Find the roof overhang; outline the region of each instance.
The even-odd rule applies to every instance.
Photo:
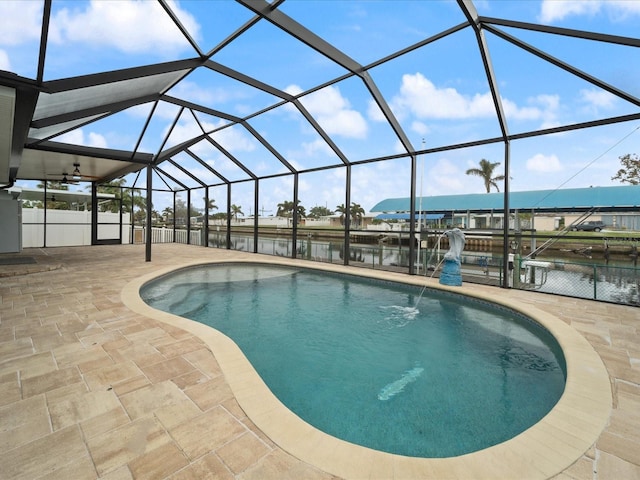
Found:
[[[28,180],[41,180],[62,181],[64,174],[70,179],[77,164],[81,174],[81,180],[102,183],[107,182],[142,169],[152,162],[153,155],[149,154],[139,153],[132,157],[131,152],[109,149],[72,145],[49,141],[38,144],[34,147],[25,148],[22,153],[22,158],[18,170],[18,178]]]

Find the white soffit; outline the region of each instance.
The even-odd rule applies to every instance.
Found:
[[[9,183],[10,179],[10,173],[12,142],[14,121],[16,93],[14,89],[0,85],[0,124],[3,128],[0,128],[0,183]]]

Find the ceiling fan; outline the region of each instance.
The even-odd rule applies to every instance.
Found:
[[[48,175],[48,177],[53,177],[57,180],[64,184],[78,184],[81,180],[86,180],[90,181],[94,179],[98,179],[101,177],[85,175],[81,174],[80,169],[79,170],[80,165],[78,162],[74,162],[73,165],[74,169],[71,174],[67,173],[66,169],[61,175]]]

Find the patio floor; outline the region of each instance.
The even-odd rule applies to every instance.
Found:
[[[278,447],[247,418],[228,385],[214,355],[200,338],[180,329],[133,312],[121,301],[121,291],[129,281],[157,270],[187,262],[246,257],[246,253],[174,244],[153,245],[152,262],[144,262],[144,245],[26,249],[21,255],[2,254],[6,257],[30,257],[36,261],[0,263],[0,479],[74,478],[137,479],[328,479],[336,477],[298,459]],[[640,309],[632,307],[478,285],[473,287],[555,314],[582,334],[602,358],[610,377],[614,405],[607,427],[587,453],[555,479],[640,479]]]

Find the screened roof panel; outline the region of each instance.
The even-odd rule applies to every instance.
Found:
[[[558,68],[549,62],[499,38],[493,37],[487,39],[492,52],[492,58],[495,72],[499,77],[509,70],[513,81],[500,86],[500,92],[504,102],[505,113],[509,122],[510,133],[515,133],[591,121],[599,117],[621,115],[632,113],[637,107],[613,95],[602,88],[587,81],[570,72]],[[534,85],[523,88],[523,81],[535,71],[537,80]],[[511,71],[514,62],[522,67],[516,72]]]
[[[208,133],[234,122],[228,119],[217,117],[214,115],[210,115],[199,111],[191,110],[197,119],[198,123],[202,126],[204,130]]]
[[[342,164],[340,157],[322,137],[314,127],[300,112],[293,104],[287,104],[252,118],[247,122],[256,130],[297,170],[303,170],[331,165],[337,165]],[[278,171],[284,171],[280,167]]]
[[[495,2],[473,2],[479,15],[547,26],[560,27],[618,35],[637,37],[637,29],[638,7],[636,1],[588,1],[580,2],[564,1],[524,2],[520,0],[500,0]]]
[[[155,190],[162,191],[172,192],[175,190],[179,190],[183,187],[177,185],[174,181],[168,178],[158,170],[152,169],[152,182]],[[138,172],[130,176],[130,187],[142,189],[146,188],[146,175]],[[172,202],[167,202],[166,206],[172,205]],[[171,193],[171,198],[174,196]],[[156,210],[157,207],[153,206]]]
[[[239,125],[233,125],[208,135],[215,143],[212,147],[211,154],[204,159],[211,162],[210,165],[225,178],[230,181],[244,180],[252,178],[260,164],[264,150],[261,146],[259,141],[254,138],[245,128]]]
[[[94,146],[107,147],[122,150],[133,151],[139,139],[139,135],[147,118],[148,112],[150,105],[133,107],[107,116],[98,117],[88,123],[59,136],[54,138],[54,140],[70,143],[83,144],[88,144]],[[121,126],[124,122],[133,127],[126,131],[122,131]]]
[[[49,139],[69,130],[74,130],[80,125],[94,121],[101,117],[103,115],[95,115],[85,118],[81,118],[67,122],[57,123],[47,127],[39,128],[30,128],[28,137],[40,140]]]
[[[0,96],[9,101],[2,115],[14,115],[13,126],[2,125],[0,140],[9,146],[0,160],[0,180],[14,181],[24,175],[46,175],[41,160],[50,152],[66,165],[78,155],[110,179],[116,171],[137,171],[149,165],[163,166],[167,157],[191,166],[189,151],[219,171],[219,181],[245,181],[251,191],[254,178],[294,171],[365,162],[397,157],[404,166],[425,138],[425,192],[482,190],[482,185],[464,173],[482,158],[506,164],[504,135],[509,135],[511,175],[514,185],[526,178],[530,188],[550,186],[553,169],[580,185],[608,184],[620,165],[618,155],[632,152],[640,114],[638,101],[638,2],[527,2],[507,0],[467,1],[279,1],[273,2],[196,0],[149,2],[127,1],[52,0],[50,16],[41,6],[49,3],[0,1],[0,15],[6,28],[0,32]],[[358,168],[361,179],[350,177],[354,189],[371,174],[378,179],[374,194],[392,198],[391,190],[416,181],[415,172],[397,167],[397,178]],[[591,83],[508,42],[501,31],[520,39],[597,79]],[[583,38],[605,34],[632,37],[629,47],[566,37],[562,29],[578,29]],[[579,157],[595,159],[589,170],[598,168],[599,177],[578,175]],[[99,169],[101,156],[124,163],[124,169]],[[326,182],[308,194],[324,199],[332,182]],[[43,15],[50,28],[40,50]],[[345,182],[345,169],[337,169],[328,176]],[[576,122],[590,122],[590,129],[575,133]],[[180,181],[167,181],[175,189],[185,188]],[[206,141],[204,130],[219,143]],[[495,76],[487,75],[486,67],[492,67]],[[55,141],[41,141],[59,133]],[[307,195],[304,202],[318,203]]]
[[[210,142],[206,140],[202,140],[184,150],[173,155],[162,161],[159,165],[162,170],[169,169],[173,171],[175,166],[171,168],[171,162],[177,163],[181,167],[193,175],[199,180],[195,183],[203,182],[207,185],[214,185],[228,181],[217,169],[218,164],[217,160],[220,154],[216,147]],[[187,178],[190,176],[182,172],[180,177]]]
[[[539,32],[533,32],[521,29],[504,27],[500,29],[517,38],[571,66],[578,69],[591,76],[630,93],[640,98],[640,73],[633,66],[640,63],[640,42],[631,38],[624,38],[619,41],[627,41],[635,43],[635,45],[627,45],[560,35],[550,35]],[[588,51],[588,55],[584,54]]]
[[[223,112],[227,115],[242,117],[280,102],[282,99],[233,78],[224,75],[205,67],[199,67],[193,71],[172,89],[168,91],[167,95],[191,102],[212,110]]]
[[[37,78],[39,45],[41,30],[41,24],[43,16],[43,2],[15,2],[1,1],[0,6],[0,16],[3,20],[0,36],[0,47],[2,51],[0,63],[0,70],[6,70],[28,78]]]
[[[245,167],[247,175],[259,177],[288,173],[292,173],[293,169],[289,167],[287,159],[273,147],[269,141],[259,131],[252,129],[250,125],[235,125],[211,134],[210,137],[221,147],[221,151],[227,158],[232,157]]]
[[[300,97],[300,102],[304,107],[315,119],[319,125],[330,137],[349,162],[353,162],[361,160],[404,152],[399,144],[398,137],[385,121],[378,121],[380,117],[379,110],[365,84],[359,77],[351,77],[336,84],[331,85],[307,95]],[[371,138],[375,138],[376,142],[371,142]]]
[[[119,81],[81,88],[71,89],[51,94],[44,93],[40,95],[34,116],[34,120],[39,120],[95,107],[109,106],[116,103],[143,97],[162,91],[188,72],[188,69]]]
[[[345,69],[265,20],[262,20],[212,57],[213,60],[282,90],[286,89],[293,85],[305,90],[347,73]]]
[[[161,147],[163,153],[175,150],[174,147],[189,143],[192,139],[204,136],[206,132],[203,130],[204,126],[197,121],[191,110],[185,108],[181,108],[176,121],[172,122],[165,136],[166,139]]]
[[[329,2],[321,0],[307,1],[301,2],[285,2],[280,9],[304,25],[314,24],[314,32],[327,40],[358,62],[365,65],[409,46],[465,20],[464,16],[455,3],[444,0],[431,0],[427,3],[410,0],[394,0],[395,15],[390,16],[388,5],[380,1],[350,2]],[[331,21],[314,23],[315,18],[330,18]]]
[[[179,114],[180,110],[179,106],[165,102],[158,102],[158,103],[146,128],[141,133],[142,137],[140,142],[139,151],[147,152],[157,154],[160,150],[172,124]],[[145,116],[145,120],[147,119],[151,109]],[[138,113],[143,114],[142,108]]]
[[[519,0],[501,0],[498,2],[474,2],[474,5],[479,15],[490,17],[513,19],[522,22],[526,22],[539,23],[541,19],[542,6],[537,2],[523,2]]]
[[[160,166],[162,170],[168,173],[173,177],[185,185],[190,188],[196,188],[205,185],[214,183],[219,180],[214,174],[197,160],[184,152],[177,155],[171,159],[161,163]]]
[[[44,80],[91,74],[104,71],[107,63],[112,71],[146,64],[196,56],[196,52],[174,22],[158,2],[126,2],[115,0],[103,0],[95,2],[59,1],[54,0],[52,4],[49,39],[44,74]],[[197,32],[198,19],[185,11],[179,14],[184,24]],[[172,3],[173,10],[181,11],[180,4]],[[41,12],[39,22],[43,19]]]
[[[218,46],[244,24],[253,18],[254,14],[235,2],[226,1],[206,2],[199,0],[180,0],[177,9],[175,3],[170,4],[178,17],[185,26],[190,34],[196,41],[200,49],[206,54]],[[186,23],[190,16],[196,22]]]
[[[500,136],[500,129],[488,79],[483,66],[481,55],[472,30],[467,28],[391,60],[372,69],[370,74],[376,82],[402,127],[412,141],[416,150],[423,137],[427,140],[427,149],[452,144],[457,144]],[[440,68],[442,58],[446,58],[446,69]]]

